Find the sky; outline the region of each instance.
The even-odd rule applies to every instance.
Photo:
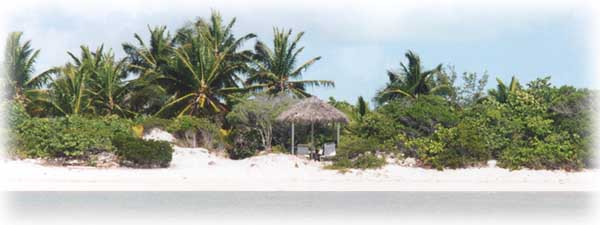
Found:
[[[592,46],[594,42],[591,1],[491,1],[484,3],[476,1],[312,1],[184,1],[180,0],[160,1],[35,1],[21,0],[0,10],[0,37],[5,37],[11,31],[23,31],[25,39],[32,40],[33,47],[41,49],[41,54],[36,66],[37,72],[68,62],[67,50],[79,54],[79,45],[87,45],[93,48],[103,44],[120,56],[125,56],[120,45],[124,42],[134,42],[134,32],[148,40],[148,26],[166,25],[171,32],[198,17],[208,18],[212,9],[220,11],[226,20],[237,17],[234,33],[238,36],[249,33],[257,34],[259,40],[271,44],[273,27],[290,28],[295,32],[304,31],[305,35],[300,44],[306,48],[300,58],[300,63],[318,55],[323,57],[303,74],[303,79],[322,79],[335,81],[335,88],[316,88],[308,90],[323,99],[330,97],[354,102],[359,95],[371,100],[377,90],[383,87],[387,81],[386,71],[398,68],[407,50],[412,50],[419,54],[426,69],[438,64],[453,65],[458,73],[487,71],[490,76],[488,87],[496,86],[495,77],[508,81],[512,75],[518,75],[523,83],[544,76],[551,76],[554,85],[568,84],[578,87],[593,87],[595,70],[592,66],[595,58]],[[256,41],[251,40],[243,46],[250,49]]]

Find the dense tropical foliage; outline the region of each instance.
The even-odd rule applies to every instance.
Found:
[[[120,58],[102,45],[94,50],[82,45],[79,53],[66,52],[70,62],[36,74],[35,63],[40,51],[33,48],[31,40],[23,42],[21,32],[12,33],[7,40],[2,84],[8,92],[3,99],[8,102],[12,153],[18,157],[85,158],[100,152],[114,153],[127,166],[146,167],[166,167],[170,162],[172,149],[167,143],[142,140],[141,136],[157,128],[173,133],[179,146],[200,147],[226,152],[233,159],[250,157],[260,152],[290,152],[290,126],[276,120],[277,115],[299,99],[311,96],[308,87],[334,87],[334,81],[317,79],[305,81],[301,76],[322,57],[314,57],[300,63],[302,31],[293,35],[292,30],[274,28],[272,47],[256,39],[256,34],[234,35],[235,18],[227,21],[215,10],[208,19],[200,18],[170,33],[166,26],[148,27],[148,37],[134,33],[134,42],[121,44],[126,57]],[[521,84],[515,75],[507,85],[498,78],[496,88],[486,90],[489,74],[466,72],[459,77],[452,66],[441,64],[426,70],[416,52],[408,51],[399,69],[390,69],[387,73],[387,83],[376,93],[372,104],[361,96],[353,103],[330,98],[329,103],[347,115],[350,121],[342,130],[342,137],[330,168],[377,168],[386,164],[386,158],[415,158],[419,166],[441,169],[484,165],[488,160],[497,160],[500,166],[512,169],[524,168],[577,170],[593,166],[590,144],[592,140],[591,117],[595,112],[591,102],[594,92],[570,86],[553,86],[549,76]],[[332,142],[335,130],[331,125],[315,125],[318,143]],[[309,127],[297,125],[296,133],[309,133]],[[307,137],[297,137],[296,143],[308,143]],[[243,47],[253,40],[253,48]]]

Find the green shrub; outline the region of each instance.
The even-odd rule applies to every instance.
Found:
[[[227,149],[229,157],[236,160],[238,159],[242,159],[254,156],[258,150],[262,150],[262,145],[260,142],[260,137],[257,130],[251,129],[244,129],[240,127],[240,128],[233,129],[230,135],[232,139],[233,145]]]
[[[586,158],[590,156],[585,147],[577,143],[578,135],[570,135],[566,133],[560,134],[552,134],[548,136],[543,140],[534,139],[527,145],[515,145],[508,148],[503,152],[499,160],[499,166],[511,169],[519,169],[523,167],[533,169],[555,169],[578,170],[584,167],[586,163]]]
[[[238,160],[248,158],[253,156],[256,155],[256,149],[245,147],[239,146],[241,147],[237,147],[230,149],[228,149],[227,152],[230,158],[236,160]]]
[[[289,153],[289,152],[284,146],[280,145],[276,145],[274,146],[273,146],[271,150],[272,150],[272,153]]]
[[[334,169],[341,170],[350,168],[361,169],[377,169],[383,167],[386,163],[385,159],[381,158],[369,153],[370,154],[361,155],[353,159],[342,158],[334,161],[333,163],[325,168],[329,169]]]
[[[147,168],[168,167],[172,159],[172,154],[173,150],[168,142],[162,141],[145,140],[128,135],[118,135],[113,138],[112,143],[117,149],[116,153],[121,158],[122,164],[133,167]]]
[[[371,112],[360,118],[362,119],[353,124],[349,128],[352,132],[355,135],[366,138],[370,138],[382,141],[388,140],[393,138],[397,135],[399,130],[403,130],[401,126],[397,123],[390,117],[384,114],[376,112]]]
[[[382,106],[378,109],[379,112],[391,118],[396,124],[400,124],[406,129],[402,130],[410,137],[421,137],[430,135],[434,133],[437,126],[450,127],[455,126],[460,120],[457,110],[449,101],[440,96],[428,95],[424,95],[415,100],[396,100],[388,103]]]
[[[154,117],[147,117],[142,119],[141,124],[144,128],[144,130],[149,130],[153,128],[157,128],[165,130],[168,127],[172,124],[172,120],[162,118]]]
[[[445,159],[449,159],[450,152],[444,149],[444,144],[438,141],[433,140],[429,138],[417,138],[406,143],[409,148],[415,148],[417,153],[417,157],[423,165],[435,168],[441,170],[445,167],[447,167],[452,163],[447,163]]]
[[[109,151],[113,149],[111,142],[113,136],[121,134],[131,135],[130,125],[129,121],[115,117],[86,118],[78,116],[70,116],[72,117],[50,118],[29,118],[14,128],[15,135],[17,136],[17,150],[20,154],[29,157],[75,157],[84,155],[88,150],[105,150]]]
[[[334,169],[354,168],[361,169],[369,169],[380,168],[385,165],[385,159],[377,157],[375,154],[383,148],[376,139],[366,139],[355,136],[346,136],[341,139],[338,150],[336,151],[336,155],[333,159],[333,164],[327,168]]]
[[[188,146],[198,146],[210,149],[215,148],[218,144],[223,142],[219,132],[220,126],[204,118],[200,118],[186,115],[173,119],[166,128],[166,130],[174,135],[180,141],[179,145]]]
[[[8,123],[9,127],[13,128],[17,127],[17,126],[30,118],[30,116],[27,112],[24,105],[22,103],[15,101],[9,101],[8,104],[9,114],[8,119]]]

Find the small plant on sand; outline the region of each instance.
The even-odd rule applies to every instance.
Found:
[[[117,149],[116,153],[121,159],[121,164],[131,167],[148,168],[161,168],[168,167],[172,159],[172,154],[173,150],[168,142],[162,141],[145,140],[128,135],[120,135],[113,138],[112,143]]]

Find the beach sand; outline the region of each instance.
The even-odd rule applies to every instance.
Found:
[[[271,191],[596,191],[594,179],[599,175],[599,170],[586,170],[578,172],[527,170],[511,171],[495,167],[448,170],[440,171],[428,169],[408,167],[392,164],[376,170],[351,170],[343,174],[334,170],[323,169],[323,163],[308,160],[285,154],[269,154],[241,160],[232,160],[209,153],[206,149],[176,147],[170,168],[160,169],[145,169],[115,168],[107,169],[80,167],[60,167],[42,166],[35,160],[9,160],[5,159],[0,162],[0,169],[4,174],[3,190],[14,191],[75,191],[79,190],[92,191]]]

